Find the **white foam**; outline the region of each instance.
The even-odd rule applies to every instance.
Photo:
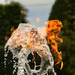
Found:
[[[55,75],[56,75],[56,74],[53,67],[54,67],[54,61],[51,53],[49,48],[47,44],[47,42],[45,38],[46,37],[42,37],[41,39],[41,36],[38,32],[37,28],[34,26],[28,23],[27,24],[23,23],[19,24],[19,26],[14,32],[12,36],[10,37],[5,46],[5,50],[6,54],[5,52],[5,57],[7,57],[9,51],[11,51],[13,55],[13,60],[15,57],[18,58],[18,62],[14,61],[14,63],[13,68],[14,66],[13,75],[18,67],[18,70],[17,75],[25,75],[25,73],[28,75],[33,75],[33,73],[37,74],[38,75],[43,75],[49,72],[47,71],[49,70]],[[36,64],[35,59],[34,62],[35,66],[34,69],[31,69],[29,65],[29,62],[32,62],[29,60],[27,60],[28,57],[31,52],[34,57],[34,52],[33,54],[34,50],[41,58],[41,62],[40,66],[39,64],[40,68],[39,70],[36,70],[37,65]],[[9,45],[8,50],[8,52],[6,52],[7,45],[8,47]],[[19,51],[18,47],[20,46],[22,47]],[[32,46],[28,47],[29,43],[30,45]],[[39,43],[37,42],[42,41]],[[6,58],[5,61],[7,61]],[[45,55],[44,53],[45,51]],[[16,65],[17,64],[19,65]]]

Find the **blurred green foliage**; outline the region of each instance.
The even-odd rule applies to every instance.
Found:
[[[62,54],[64,65],[63,69],[61,71],[57,68],[56,67],[57,75],[75,75],[75,0],[56,0],[54,5],[53,6],[51,14],[50,12],[49,20],[52,20],[57,19],[61,21],[63,25],[62,32],[60,33],[60,37],[64,38],[63,39],[63,43],[61,45],[59,42],[59,50],[63,51],[62,52]]]
[[[26,18],[26,14],[20,12],[23,10],[26,12],[27,12],[27,9],[22,7],[19,3],[16,3],[12,2],[11,4],[5,5],[0,5],[0,45],[4,44],[4,38],[7,33],[8,30],[10,32],[11,27],[14,26],[16,29],[18,27],[19,23],[24,23],[28,21],[24,18]]]
[[[4,72],[4,67],[3,69],[4,65],[3,67],[4,62],[3,64],[4,58],[4,48],[5,40],[5,36],[9,36],[10,38],[11,35],[10,30],[13,25],[15,29],[18,27],[19,23],[27,23],[26,16],[27,18],[27,14],[21,13],[21,11],[23,11],[27,12],[28,10],[27,9],[22,7],[23,6],[18,3],[16,3],[12,2],[12,3],[4,5],[1,5],[0,3],[0,75],[5,75],[3,74]],[[9,69],[8,71],[10,71]],[[8,75],[9,75],[9,74],[8,73]]]

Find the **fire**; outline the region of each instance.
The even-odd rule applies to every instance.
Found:
[[[41,19],[37,17],[36,20],[38,24],[40,20]]]
[[[5,37],[6,42],[9,38],[8,36],[5,36]]]
[[[50,44],[52,49],[51,50],[55,60],[57,63],[55,65],[59,64],[61,62],[61,66],[60,70],[61,70],[63,66],[63,62],[60,61],[62,60],[62,52],[60,52],[62,51],[58,52],[58,47],[57,49],[58,43],[58,41],[63,42],[63,40],[62,39],[58,37],[61,29],[62,27],[62,23],[58,20],[52,20],[47,22],[46,21],[47,29],[46,27],[47,34],[47,38],[48,44]]]
[[[26,14],[26,12],[22,10],[21,13],[24,14],[22,13]]]
[[[31,47],[31,44],[28,44],[27,46],[28,48]]]
[[[12,26],[10,32],[11,30],[11,36],[15,30],[14,27],[15,26]]]
[[[35,59],[34,57],[32,60],[32,63]]]
[[[61,61],[61,65],[60,70],[62,70],[63,65],[63,61]]]
[[[7,35],[11,34],[12,35],[15,30],[13,25],[10,30],[10,32],[7,31],[7,33],[5,37],[5,41],[7,41],[9,38]]]

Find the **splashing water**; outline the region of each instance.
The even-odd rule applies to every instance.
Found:
[[[56,74],[53,67],[54,67],[54,61],[51,53],[49,48],[47,44],[47,39],[46,41],[45,37],[41,36],[41,32],[38,33],[38,29],[34,26],[28,23],[27,24],[23,23],[19,24],[19,27],[14,31],[12,35],[7,42],[5,46],[5,50],[4,59],[5,71],[7,67],[7,63],[13,63],[11,62],[15,63],[11,65],[13,65],[13,75],[17,74],[18,75],[56,75]],[[10,61],[7,60],[8,57],[11,52],[11,54]]]

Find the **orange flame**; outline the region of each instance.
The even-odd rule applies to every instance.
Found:
[[[12,35],[15,30],[13,25],[10,30],[10,33],[8,30],[5,37],[5,41],[7,41],[9,38],[7,35],[11,34]]]
[[[6,42],[9,38],[8,36],[5,36],[5,37]]]
[[[22,13],[26,14],[26,12],[22,10],[21,13],[24,14]]]
[[[31,46],[31,44],[28,44],[27,47],[30,48]]]
[[[58,42],[57,44],[58,41],[63,42],[63,40],[62,39],[58,37],[61,29],[62,27],[62,23],[58,20],[52,20],[47,22],[46,23],[47,27],[46,32],[47,30],[47,38],[48,44],[50,44],[52,49],[51,50],[54,58],[57,63],[55,65],[59,64],[61,62],[61,66],[60,70],[61,70],[63,66],[63,62],[60,61],[62,60],[62,52],[60,52],[62,51],[58,52],[58,47],[57,49]]]
[[[63,61],[61,61],[61,65],[60,70],[62,70],[63,66]]]
[[[41,19],[37,17],[36,20],[38,24],[40,20]]]
[[[32,63],[35,59],[34,57],[32,60]]]
[[[12,26],[10,32],[11,30],[11,36],[15,30],[14,27],[15,26]]]

